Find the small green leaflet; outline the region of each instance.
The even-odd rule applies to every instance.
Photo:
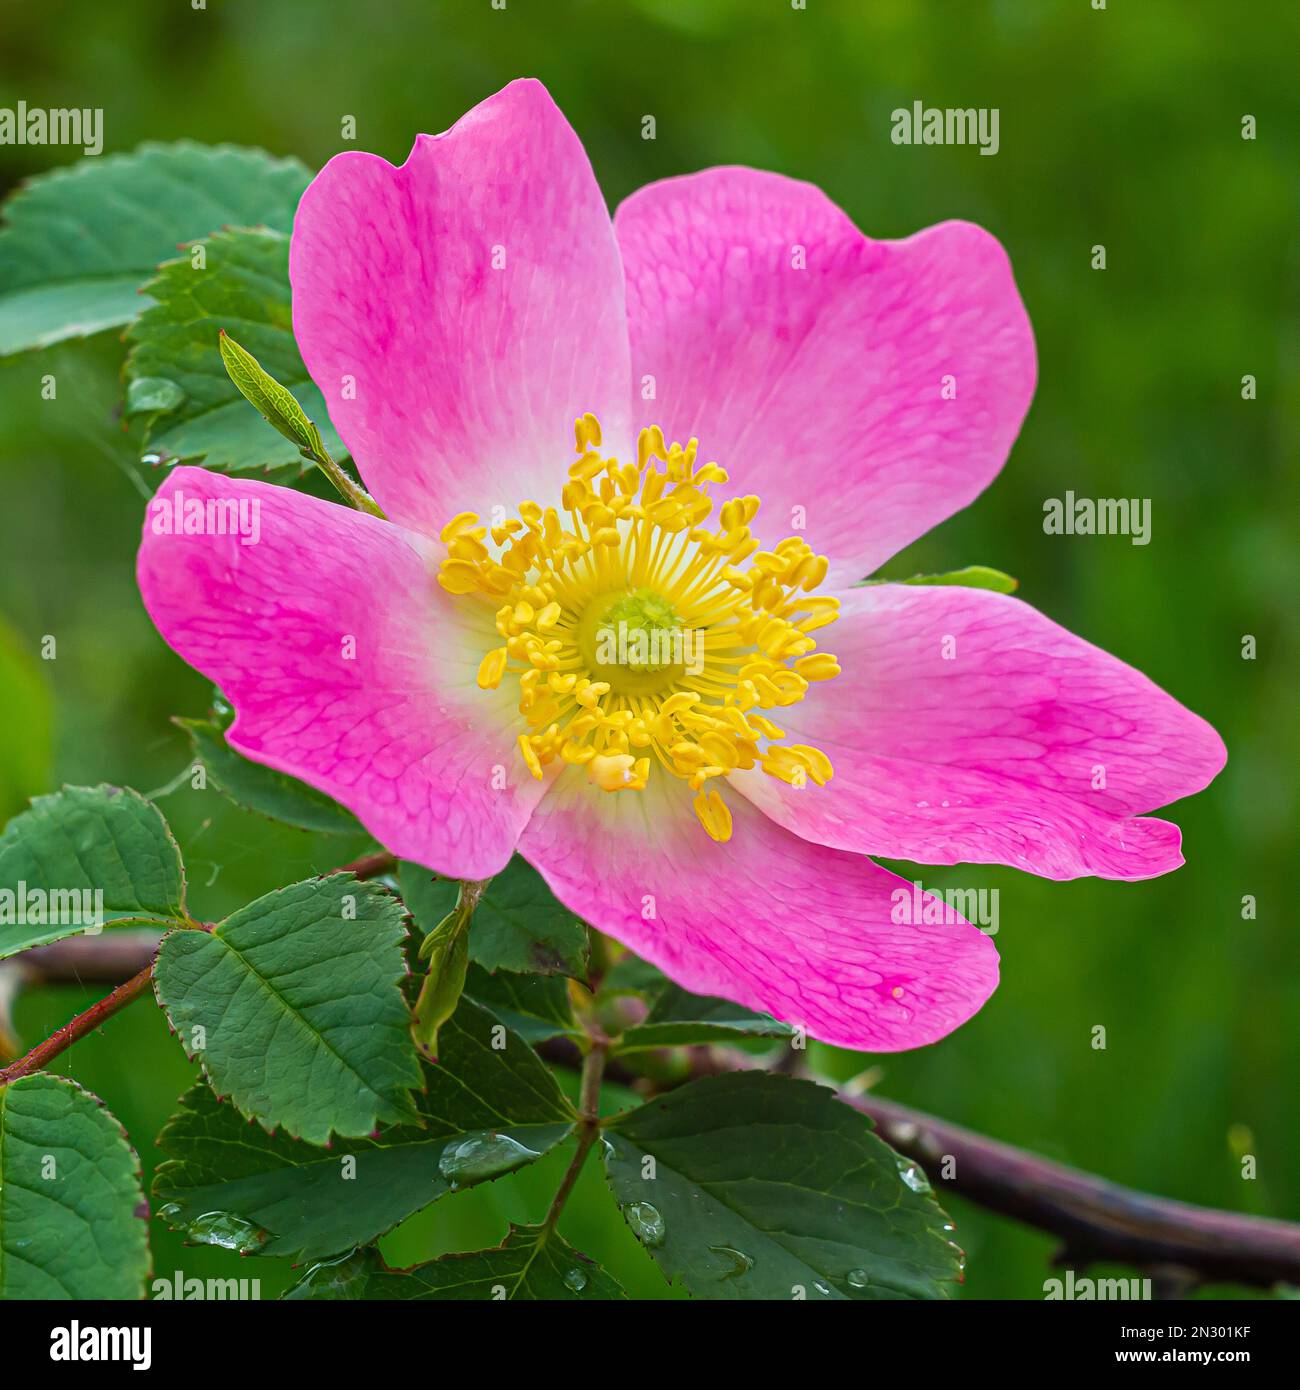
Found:
[[[195,251],[164,263],[144,291],[153,299],[127,334],[131,346],[126,365],[128,410],[146,417],[146,452],[153,461],[193,461],[217,470],[234,473],[272,469],[301,471],[309,466],[296,443],[270,427],[249,404],[229,374],[220,349],[220,331],[227,330],[294,399],[318,429],[326,447],[336,459],[348,456],[328,420],[324,399],[308,375],[293,335],[288,263],[289,237],[266,229],[238,229],[214,233],[201,243],[203,266],[194,265]]]
[[[539,1226],[512,1226],[501,1247],[484,1251],[450,1254],[406,1270],[390,1270],[374,1248],[359,1250],[337,1260],[315,1266],[283,1296],[290,1300],[618,1300],[627,1298],[621,1286],[596,1263],[574,1249],[556,1233]]]
[[[199,1058],[212,1086],[269,1129],[279,1128],[314,1143],[371,1133],[379,1123],[405,1120],[413,1114],[407,1092],[421,1082],[408,1031],[409,1016],[398,984],[406,972],[401,945],[405,935],[401,904],[380,884],[359,882],[352,874],[336,874],[274,891],[232,914],[211,931],[177,931],[162,940],[155,968],[155,991],[189,1056]]]
[[[364,835],[364,829],[352,814],[324,793],[290,776],[246,759],[228,745],[222,726],[214,720],[174,718],[174,722],[189,735],[195,757],[202,763],[212,784],[233,802],[275,820],[307,830],[337,834]]]
[[[264,370],[254,356],[222,330],[219,334],[218,347],[229,377],[246,400],[255,407],[268,423],[299,449],[301,454],[314,460],[324,452],[323,442],[318,428],[305,414],[293,394]]]
[[[132,790],[103,785],[94,788],[66,787],[59,793],[34,798],[30,809],[11,820],[0,839],[0,957],[94,929],[102,906],[102,924],[132,923],[168,926],[188,924],[181,856],[164,819],[154,805]]]
[[[298,201],[311,175],[296,159],[277,159],[261,151],[180,143],[172,145],[146,144],[133,153],[90,158],[29,180],[5,205],[7,224],[0,232],[0,357],[129,323],[145,305],[138,292],[160,262],[175,255],[179,246],[228,226],[264,225],[288,234]]]
[[[191,1089],[158,1138],[168,1160],[157,1171],[154,1188],[163,1218],[198,1242],[228,1245],[248,1253],[314,1261],[373,1241],[411,1214],[453,1190],[492,1180],[536,1159],[569,1136],[576,1117],[546,1067],[523,1041],[471,1001],[465,1000],[440,1033],[440,1065],[422,1070],[427,1093],[417,1098],[416,1123],[383,1129],[376,1138],[340,1140],[326,1150],[250,1126],[232,1105],[219,1103],[206,1085]]]
[[[147,1212],[140,1180],[140,1165],[119,1123],[97,1098],[67,1078],[37,1072],[0,1087],[0,1300],[78,1299],[140,1299],[151,1267],[147,1243]]]
[[[944,1298],[961,1273],[960,1253],[949,1239],[951,1226],[918,1166],[894,1153],[873,1131],[867,1119],[820,1086],[761,1071],[724,1074],[693,1082],[616,1119],[604,1131],[607,1180],[630,1226],[668,1277],[681,1280],[695,1296],[714,1299],[862,1299]]]
[[[586,980],[589,947],[586,926],[556,899],[539,874],[520,855],[515,855],[502,873],[491,880],[476,908],[470,934],[470,958],[489,971],[503,970],[543,975],[560,974]],[[418,926],[427,933],[450,912],[456,901],[457,881],[437,878],[419,865],[403,862],[399,870],[403,896]]]
[[[930,575],[918,575],[901,580],[874,578],[861,581],[861,587],[887,583],[899,583],[912,585],[973,587],[1008,594],[1013,593],[1018,587],[1018,580],[1002,572],[986,566],[972,565],[952,572]]]

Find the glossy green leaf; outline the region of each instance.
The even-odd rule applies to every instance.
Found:
[[[452,1254],[403,1270],[390,1270],[374,1248],[356,1251],[336,1260],[315,1266],[283,1296],[290,1300],[619,1300],[627,1297],[620,1285],[596,1263],[570,1246],[559,1234],[539,1226],[512,1226],[502,1246],[491,1250]]]
[[[219,1103],[205,1085],[192,1089],[158,1138],[168,1160],[158,1169],[154,1189],[162,1217],[197,1240],[231,1245],[251,1253],[315,1260],[370,1242],[419,1209],[457,1188],[489,1181],[534,1160],[570,1135],[575,1116],[549,1072],[527,1045],[484,1010],[466,1000],[440,1034],[442,1057],[439,1065],[422,1069],[427,1092],[418,1098],[417,1123],[384,1129],[376,1138],[341,1140],[326,1150],[250,1126],[231,1105]]]
[[[97,1098],[67,1078],[37,1072],[0,1087],[0,1300],[142,1299],[150,1265],[147,1243],[147,1210],[141,1185],[139,1163],[119,1123]]]
[[[128,399],[136,381],[169,381],[182,393],[177,405],[151,416],[146,432],[146,451],[155,460],[192,461],[225,472],[308,468],[297,444],[270,427],[231,379],[220,348],[221,329],[230,333],[291,396],[319,430],[325,445],[336,459],[347,454],[328,420],[323,397],[307,373],[293,335],[288,268],[288,237],[270,230],[244,229],[216,232],[201,243],[204,264],[196,266],[190,254],[165,262],[144,290],[153,300],[127,333],[131,349],[127,361]]]
[[[794,1034],[790,1026],[726,1000],[693,995],[670,983],[658,996],[642,1024],[627,1030],[619,1041],[617,1051],[622,1052],[669,1046],[733,1042],[743,1038],[788,1038]]]
[[[409,1037],[409,1015],[398,983],[406,972],[401,945],[405,934],[401,904],[379,884],[359,882],[352,874],[334,874],[270,893],[231,915],[211,931],[178,931],[163,939],[155,969],[155,990],[190,1057],[198,1057],[214,1088],[264,1125],[316,1143],[326,1143],[332,1134],[355,1136],[370,1134],[380,1122],[400,1122],[412,1113],[407,1092],[420,1083],[420,1072]]]
[[[312,831],[340,834],[364,835],[364,829],[352,813],[318,790],[290,776],[246,759],[228,745],[221,724],[211,720],[177,718],[173,721],[189,735],[195,757],[202,763],[212,784],[232,801],[271,819]]]
[[[227,226],[267,225],[287,234],[298,201],[311,175],[298,160],[274,158],[261,151],[180,143],[172,145],[147,144],[133,153],[91,158],[30,180],[4,206],[7,224],[0,232],[0,357],[127,324],[147,305],[138,292],[160,261],[175,256],[177,247]]]
[[[589,946],[586,926],[557,900],[536,870],[517,854],[503,871],[490,881],[475,911],[470,937],[470,958],[489,971],[504,970],[536,974],[559,974],[586,979]],[[450,912],[456,901],[457,881],[436,878],[430,871],[410,862],[399,866],[403,895],[418,926],[427,933]]]
[[[567,982],[563,977],[523,975],[504,971],[494,975],[479,966],[470,965],[463,993],[491,1011],[504,1023],[531,1045],[575,1029]]]
[[[717,1299],[943,1298],[960,1275],[960,1253],[949,1240],[950,1226],[918,1166],[894,1153],[874,1132],[866,1117],[837,1100],[827,1088],[756,1070],[696,1080],[619,1118],[604,1130],[606,1175],[630,1226],[669,1278],[681,1280],[696,1296]]]
[[[162,816],[154,805],[132,790],[103,785],[94,788],[66,787],[60,793],[34,798],[30,809],[11,820],[0,839],[0,958],[33,946],[96,930],[98,925],[125,922],[170,925],[186,922],[184,880],[180,853]]]

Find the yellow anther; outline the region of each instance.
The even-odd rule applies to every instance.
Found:
[[[714,841],[723,842],[730,840],[732,833],[732,817],[729,809],[719,793],[715,790],[699,792],[693,799],[693,807],[700,822],[709,835]]]
[[[601,444],[601,430],[598,419],[588,411],[575,421],[575,430],[576,448],[579,453],[583,452],[590,448],[599,448]]]
[[[475,526],[479,519],[477,513],[467,512],[462,512],[453,517],[440,531],[440,539],[446,542],[450,542]]]
[[[599,754],[591,758],[587,765],[589,780],[604,791],[639,790],[645,786],[644,779],[637,786],[636,761],[630,754],[623,753],[610,755]],[[644,770],[648,773],[648,761]]]
[[[517,743],[526,764],[535,779],[542,780],[544,775],[532,737],[526,734],[518,735]]]
[[[478,669],[477,682],[480,689],[497,689],[506,670],[508,654],[505,646],[491,651],[483,658]]]
[[[835,657],[829,653],[820,652],[812,655],[801,657],[796,661],[794,669],[807,681],[821,681],[831,679],[839,674],[841,669]]]
[[[819,785],[823,785],[833,777],[833,767],[830,760],[824,752],[810,745],[790,745],[790,751],[799,755],[802,759],[814,781]]]
[[[678,691],[668,697],[661,706],[662,713],[670,717],[688,709],[693,705],[699,702],[701,698],[699,694],[693,691]]]
[[[466,595],[475,592],[480,586],[480,571],[470,560],[450,559],[443,562],[439,570],[438,583],[451,594]]]
[[[575,692],[575,698],[580,705],[589,710],[595,709],[599,702],[601,697],[609,693],[611,686],[606,682],[589,682],[581,689]]]

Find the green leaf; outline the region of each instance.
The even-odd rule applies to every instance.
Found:
[[[546,1067],[518,1036],[499,1032],[496,1018],[464,999],[460,1008],[440,1034],[441,1064],[422,1069],[427,1091],[418,1101],[418,1123],[385,1129],[375,1138],[338,1141],[328,1151],[250,1126],[231,1105],[219,1103],[203,1084],[182,1097],[181,1110],[166,1124],[158,1140],[168,1159],[157,1172],[154,1189],[163,1218],[198,1241],[232,1244],[254,1254],[316,1260],[372,1241],[416,1211],[454,1189],[496,1179],[544,1154],[570,1135],[575,1116]]]
[[[491,1011],[504,1023],[531,1045],[560,1034],[577,1031],[565,978],[523,975],[504,972],[494,975],[475,965],[470,965],[463,993]]]
[[[669,984],[656,1000],[643,1023],[627,1030],[618,1042],[617,1051],[622,1052],[670,1046],[733,1042],[742,1038],[780,1038],[792,1036],[794,1030],[788,1025],[725,1000],[695,996],[675,985]]]
[[[168,925],[187,923],[181,855],[162,816],[154,805],[132,790],[103,785],[94,788],[66,787],[60,793],[34,798],[29,810],[11,820],[0,839],[0,957],[76,934],[93,934],[100,924],[125,922]]]
[[[139,1163],[118,1121],[95,1096],[65,1078],[37,1072],[0,1087],[0,1299],[140,1299],[150,1270],[145,1206]]]
[[[231,915],[211,931],[176,931],[162,940],[155,968],[156,993],[191,1058],[198,1057],[213,1086],[249,1117],[315,1143],[326,1143],[332,1133],[353,1137],[372,1133],[378,1121],[399,1122],[411,1114],[407,1092],[420,1083],[420,1072],[409,1037],[409,1016],[398,984],[406,972],[401,945],[405,935],[401,904],[379,884],[359,882],[352,874],[336,874],[274,891]]]
[[[827,1088],[756,1070],[696,1080],[615,1120],[604,1130],[606,1175],[628,1222],[668,1277],[679,1279],[697,1296],[715,1299],[942,1298],[960,1275],[960,1253],[948,1238],[950,1226],[918,1166],[900,1157],[876,1136],[865,1116],[838,1101]]]
[[[325,794],[290,776],[246,759],[229,746],[222,727],[217,721],[176,718],[174,722],[189,736],[195,757],[202,763],[212,784],[233,802],[275,820],[307,830],[337,834],[364,835],[364,829],[352,814]]]
[[[955,571],[932,575],[917,575],[903,580],[876,578],[861,581],[863,585],[873,585],[885,583],[900,583],[914,585],[939,585],[972,587],[1007,594],[1013,593],[1018,587],[1018,580],[1002,572],[986,566],[972,565]]]
[[[599,993],[602,998],[613,994],[642,996],[650,1003],[671,986],[671,982],[658,968],[630,952],[625,951],[606,973],[601,981]]]
[[[403,1270],[390,1270],[374,1248],[356,1251],[337,1260],[315,1266],[283,1296],[289,1300],[625,1300],[622,1287],[596,1263],[573,1248],[556,1233],[539,1226],[511,1226],[501,1247],[477,1252],[452,1254]]]
[[[560,974],[586,980],[589,944],[585,925],[558,902],[541,877],[521,856],[515,855],[503,872],[491,880],[476,908],[470,935],[470,958],[489,971],[504,970],[535,974]],[[399,871],[403,895],[418,926],[427,933],[450,912],[456,901],[457,881],[437,878],[417,864],[402,862]]]
[[[6,203],[7,226],[0,232],[0,357],[129,323],[144,306],[138,292],[160,261],[175,255],[177,247],[229,225],[264,224],[287,234],[310,173],[297,159],[275,159],[262,151],[181,143],[173,145],[146,144],[132,154],[92,158],[32,179]]]
[[[232,334],[318,426],[325,445],[336,459],[347,454],[328,420],[324,398],[307,373],[293,335],[288,266],[289,238],[269,230],[238,229],[216,233],[202,242],[205,266],[196,269],[189,255],[165,262],[144,290],[156,303],[148,306],[127,334],[131,347],[127,360],[128,400],[139,380],[171,382],[182,395],[178,404],[151,417],[146,433],[147,453],[152,460],[194,461],[225,472],[308,467],[297,444],[268,428],[229,375],[220,347],[222,329]]]

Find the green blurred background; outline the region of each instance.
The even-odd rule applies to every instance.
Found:
[[[1184,827],[1187,867],[1156,882],[1051,884],[1005,869],[930,871],[925,881],[999,888],[1003,985],[978,1018],[941,1044],[907,1056],[824,1058],[840,1078],[874,1067],[880,1092],[1125,1184],[1235,1210],[1300,1218],[1300,976],[1289,904],[1297,812],[1297,199],[1300,15],[1292,1],[1113,0],[1100,12],[1087,0],[806,0],[512,0],[406,0],[369,6],[352,0],[212,0],[200,11],[184,0],[0,0],[0,104],[103,106],[107,152],[179,137],[257,145],[319,165],[339,148],[342,117],[356,117],[357,145],[401,161],[418,131],[438,131],[513,76],[542,77],[585,141],[611,206],[644,182],[718,163],[750,163],[817,182],[873,236],[897,237],[951,216],[982,222],[1006,244],[1038,337],[1041,386],[1004,474],[979,502],[885,567],[891,576],[985,562],[1019,576],[1022,596],[1070,628],[1139,667],[1223,732],[1231,761],[1213,788],[1170,813]],[[189,760],[169,715],[200,713],[209,691],[157,638],[137,599],[132,562],[149,476],[117,417],[121,344],[111,335],[0,365],[0,482],[5,520],[0,641],[0,798],[5,816],[59,783],[125,782],[147,791],[167,785]],[[191,866],[193,910],[209,920],[271,888],[342,861],[352,847],[272,826],[187,785],[162,800]],[[153,1138],[194,1072],[147,1003],[125,1012],[63,1060],[127,1125],[148,1172],[158,1160]],[[391,1262],[494,1242],[508,1220],[539,1219],[560,1172],[555,1156],[534,1170],[441,1202],[384,1242]],[[1040,1298],[1052,1241],[950,1198],[972,1296]],[[606,1202],[592,1164],[562,1226],[639,1296],[673,1296]],[[913,102],[1001,109],[1001,151],[891,145],[889,113]],[[1152,498],[1153,540],[1043,535],[1042,501],[1065,493]],[[260,1276],[267,1297],[291,1278],[286,1265],[187,1247],[153,1222],[156,1274]],[[103,991],[66,988],[27,994],[15,1021],[29,1045]],[[0,147],[0,187],[74,157],[70,151]],[[57,402],[39,399],[45,372],[59,378]],[[1241,1153],[1257,1155],[1258,1178],[1242,1179]],[[1242,401],[1241,377],[1258,378],[1258,400]],[[1243,634],[1258,638],[1258,659],[1241,659]],[[57,660],[39,659],[44,635],[57,637]],[[657,140],[640,138],[644,114],[657,116]],[[1245,894],[1258,900],[1258,920],[1242,921]],[[1240,137],[1245,114],[1259,123],[1253,143]],[[1099,242],[1109,268],[1089,268]]]

